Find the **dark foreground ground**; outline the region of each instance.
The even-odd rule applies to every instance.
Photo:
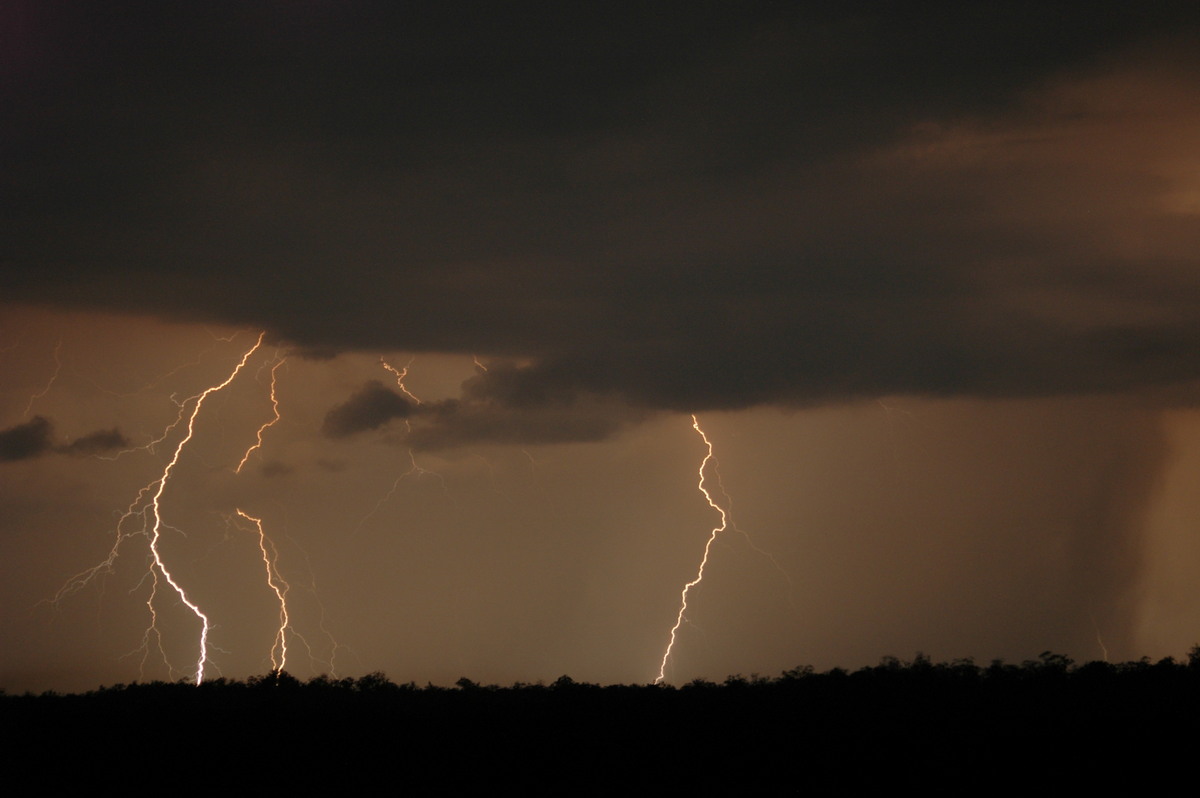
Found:
[[[464,679],[454,688],[392,683],[378,673],[358,679],[297,681],[285,674],[239,682],[219,680],[200,685],[161,683],[121,685],[80,695],[3,696],[0,703],[9,784],[30,784],[21,794],[56,793],[58,788],[85,784],[139,795],[249,788],[362,793],[461,794],[497,791],[564,795],[666,792],[793,794],[916,786],[931,794],[988,792],[997,787],[1039,793],[1095,787],[1192,792],[1200,748],[1200,648],[1185,662],[1091,663],[1079,666],[1051,653],[1021,665],[887,661],[855,672],[796,669],[776,678],[731,678],[720,684],[697,682],[682,686],[595,686],[562,678],[550,685],[481,686]]]

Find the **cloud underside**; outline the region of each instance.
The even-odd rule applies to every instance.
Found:
[[[478,380],[460,402],[417,411],[382,384],[331,412],[325,432],[345,436],[414,412],[438,441],[483,426],[520,437],[516,407],[556,429],[558,412],[619,402],[643,412],[808,404],[887,394],[1037,396],[1185,386],[1200,375],[1200,163],[1200,84],[1195,14],[1132,14],[1119,5],[1079,20],[1047,3],[976,15],[951,4],[932,13],[861,10],[814,15],[767,5],[736,13],[704,4],[668,24],[635,10],[591,20],[585,11],[551,13],[510,41],[495,30],[516,30],[499,10],[418,22],[382,7],[276,18],[266,11],[153,11],[132,30],[106,19],[64,22],[47,11],[30,25],[48,62],[17,54],[7,103],[19,125],[0,203],[10,239],[1,286],[8,297],[262,327],[316,357],[347,350],[473,353],[527,364]],[[569,435],[599,435],[619,424],[606,410]],[[85,49],[64,46],[98,26]]]
[[[0,463],[32,459],[48,454],[63,454],[75,456],[89,456],[101,454],[129,447],[129,442],[118,429],[96,431],[62,444],[55,444],[52,421],[40,416],[35,416],[30,420],[0,431]]]
[[[613,398],[567,392],[555,394],[527,389],[531,383],[524,378],[528,370],[509,363],[493,363],[489,370],[463,382],[460,398],[418,403],[375,380],[369,381],[350,397],[328,411],[321,431],[326,437],[337,439],[384,428],[397,418],[406,424],[402,442],[413,449],[441,449],[481,443],[536,444],[603,440],[647,414]]]

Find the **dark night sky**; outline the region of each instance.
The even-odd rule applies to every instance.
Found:
[[[196,621],[184,612],[168,621],[167,661],[118,657],[139,647],[146,618],[146,538],[129,538],[108,577],[47,607],[64,580],[108,555],[117,518],[163,470],[182,431],[150,450],[185,399],[224,379],[262,329],[267,340],[231,387],[213,396],[163,496],[164,546],[218,614],[214,663],[233,676],[264,671],[273,606],[251,575],[258,549],[230,518],[237,506],[262,516],[286,571],[321,595],[329,635],[303,629],[315,654],[297,671],[328,669],[331,635],[353,653],[341,668],[419,680],[652,679],[666,634],[715,516],[695,486],[703,448],[688,414],[709,430],[740,531],[723,532],[669,676],[674,681],[744,671],[869,662],[885,654],[1025,658],[1050,647],[1083,658],[1179,653],[1196,640],[1194,478],[1200,478],[1200,155],[1200,10],[1193,4],[1009,3],[999,10],[958,3],[182,4],[11,3],[0,10],[1,214],[0,552],[13,573],[3,593],[4,685],[72,686],[189,671]],[[286,356],[277,373],[281,419],[242,473],[232,471],[270,413],[271,366]],[[409,370],[404,392],[378,359]]]

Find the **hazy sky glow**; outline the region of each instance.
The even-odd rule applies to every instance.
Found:
[[[1195,10],[1015,3],[994,14],[934,3],[925,14],[865,3],[817,14],[792,3],[533,5],[520,13],[488,4],[418,14],[375,3],[64,8],[17,2],[1,13],[0,102],[5,119],[0,294],[0,551],[8,569],[0,605],[0,687],[44,689],[190,675],[195,665],[198,620],[159,587],[161,650],[139,651],[149,616],[148,537],[130,537],[104,577],[49,604],[66,581],[109,555],[120,515],[163,473],[187,425],[148,448],[201,390],[223,381],[262,331],[265,341],[230,385],[207,399],[161,497],[161,553],[212,621],[211,673],[239,677],[267,671],[278,611],[248,514],[262,519],[290,588],[289,671],[384,672],[401,681],[651,680],[715,515],[696,488],[704,445],[690,425],[695,412],[713,444],[736,525],[718,539],[666,673],[668,680],[875,662],[881,655],[1026,659],[1048,648],[1081,659],[1179,655],[1200,638],[1196,485],[1200,483],[1200,157],[1200,30]],[[280,417],[239,473],[235,469],[271,411],[272,368]]]

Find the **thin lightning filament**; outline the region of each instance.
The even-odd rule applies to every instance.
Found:
[[[670,639],[662,658],[658,675],[653,683],[658,684],[664,680],[666,667],[677,638],[678,631],[682,625],[688,605],[689,591],[702,581],[712,544],[720,533],[726,530],[728,523],[726,511],[714,501],[705,484],[706,480],[705,474],[707,466],[714,457],[712,444],[705,433],[701,428],[695,415],[692,414],[692,425],[703,441],[707,450],[698,470],[698,488],[705,498],[709,506],[720,514],[720,524],[712,529],[703,551],[703,555],[695,578],[684,585],[681,594],[681,602],[675,623],[670,632]]]
[[[167,583],[173,588],[183,602],[200,621],[202,626],[199,642],[199,653],[195,674],[195,682],[198,686],[203,681],[204,671],[208,658],[208,637],[211,626],[209,619],[187,594],[168,569],[158,547],[162,526],[160,501],[172,472],[179,460],[183,450],[193,437],[196,420],[207,397],[229,385],[239,374],[255,351],[261,346],[265,333],[260,333],[254,346],[245,352],[240,361],[224,381],[208,388],[196,397],[196,402],[188,419],[186,435],[181,439],[157,483],[157,489],[151,498],[149,508],[153,519],[149,547],[155,564]]]
[[[258,532],[259,544],[266,572],[267,583],[277,596],[280,608],[279,615],[280,623],[271,652],[272,671],[277,674],[283,671],[286,665],[287,649],[286,632],[289,626],[289,619],[286,598],[291,586],[280,576],[276,563],[277,557],[272,557],[268,550],[269,541],[264,531],[261,519],[250,515],[239,508],[236,511],[238,515],[254,524]],[[271,544],[273,550],[275,545]]]
[[[286,357],[276,362],[271,370],[270,399],[273,409],[273,418],[261,425],[257,432],[256,442],[247,449],[235,470],[239,474],[253,452],[261,447],[263,443],[263,436],[266,430],[278,422],[281,418],[276,392],[277,378],[277,372],[280,366],[286,362]]]

